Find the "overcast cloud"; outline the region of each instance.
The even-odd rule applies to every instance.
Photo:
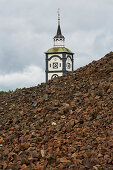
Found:
[[[87,64],[93,60],[99,59],[111,51],[113,51],[113,0],[0,0],[0,90],[10,90],[22,87],[28,87],[33,86],[45,81],[45,57],[44,52],[53,46],[53,37],[55,36],[57,28],[57,9],[60,8],[61,10],[61,26],[62,32],[66,39],[66,47],[73,51],[75,54],[74,69],[76,69]]]

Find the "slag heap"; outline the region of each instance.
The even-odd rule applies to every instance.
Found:
[[[40,169],[68,169],[72,170],[83,169],[92,169],[96,170],[105,169],[113,169],[113,159],[112,153],[113,137],[113,51],[98,61],[94,61],[86,66],[69,73],[50,81],[46,84],[44,83],[35,87],[21,89],[10,93],[5,93],[0,96],[0,165],[0,169]]]

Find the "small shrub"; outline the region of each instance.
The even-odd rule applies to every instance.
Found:
[[[14,91],[10,90],[7,92],[10,93]]]
[[[6,92],[4,91],[0,91],[0,95],[4,94]]]

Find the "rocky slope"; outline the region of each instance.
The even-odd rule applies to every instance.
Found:
[[[44,83],[35,87],[21,89],[11,93],[10,94],[6,93],[0,96],[0,165],[0,169],[13,169],[11,170],[21,169],[26,170],[36,169],[44,170],[42,169],[52,170],[59,169],[74,170],[81,169],[85,170],[89,169],[100,170],[104,169],[109,170],[113,169],[113,148],[112,150],[113,142],[113,51],[98,61],[94,61],[88,65],[77,70],[64,75],[63,77],[59,77],[51,81],[46,84]]]

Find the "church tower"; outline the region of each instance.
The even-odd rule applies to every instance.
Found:
[[[73,71],[73,57],[74,53],[69,50],[70,49],[65,48],[65,38],[62,34],[60,24],[60,13],[58,9],[58,24],[57,33],[55,37],[53,38],[54,42],[54,47],[50,49],[46,52],[45,51],[46,57],[46,82],[49,82],[47,81],[56,77],[61,76],[67,72],[72,71]]]

